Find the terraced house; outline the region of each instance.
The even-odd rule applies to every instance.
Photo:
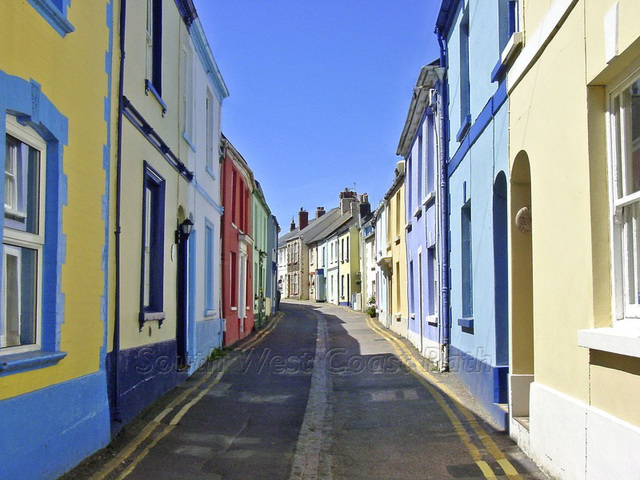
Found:
[[[510,177],[509,206],[511,281],[511,341],[512,377],[519,376],[527,381],[511,382],[510,402],[511,434],[539,465],[552,475],[567,478],[635,478],[640,470],[640,412],[636,405],[640,388],[640,331],[637,234],[640,151],[640,32],[636,19],[640,17],[640,4],[631,0],[554,1],[550,6],[528,1],[520,13],[521,49],[506,75],[510,106]]]
[[[112,236],[108,219],[111,180],[112,98],[113,65],[111,48],[114,31],[114,1],[73,2],[36,0],[28,2],[0,2],[0,159],[4,165],[5,179],[0,185],[0,194],[4,197],[3,230],[3,259],[0,263],[0,408],[0,475],[4,478],[38,479],[58,476],[110,441],[110,422],[105,353],[108,347],[107,255]]]

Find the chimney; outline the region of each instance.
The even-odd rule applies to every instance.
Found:
[[[324,207],[323,207],[319,206],[321,207],[317,207],[316,212],[316,218],[319,218],[326,213]]]
[[[360,206],[359,204],[360,212],[360,216],[363,217],[371,213],[371,206],[368,199],[368,194],[364,194],[360,195]]]
[[[290,225],[290,231],[296,230],[294,229],[296,228],[295,224],[293,217]]]
[[[308,224],[308,212],[301,207],[299,213],[299,230],[302,231]]]
[[[340,208],[343,215],[351,210],[351,204],[357,201],[357,196],[356,192],[350,191],[346,187],[343,192],[341,192],[339,196],[340,200]]]

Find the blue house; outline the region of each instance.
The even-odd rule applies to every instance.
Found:
[[[441,364],[441,340],[443,336],[443,324],[440,320],[440,260],[443,256],[439,220],[441,208],[440,175],[440,144],[437,140],[440,125],[439,92],[445,72],[438,61],[422,68],[413,91],[408,113],[396,153],[402,156],[406,163],[406,177],[405,182],[407,262],[408,274],[408,338],[424,356],[437,364]]]
[[[447,87],[446,94],[448,125],[443,141],[448,158],[447,173],[449,186],[450,274],[450,324],[449,369],[457,373],[498,424],[505,428],[507,421],[507,383],[509,368],[507,226],[508,111],[504,65],[501,59],[515,25],[514,14],[515,2],[508,0],[488,3],[477,0],[442,0],[435,30],[441,44],[441,60],[447,71]]]

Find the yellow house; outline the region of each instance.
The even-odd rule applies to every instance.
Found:
[[[510,63],[507,79],[510,110],[510,312],[511,362],[509,403],[511,434],[541,467],[554,476],[564,478],[636,478],[640,469],[640,408],[640,327],[639,244],[637,230],[640,189],[640,31],[640,4],[635,0],[556,0],[552,2],[520,2],[519,27],[501,56]]]
[[[28,0],[0,2],[0,154],[6,175],[0,186],[4,196],[3,235],[3,258],[0,264],[0,426],[0,477],[28,479],[55,478],[107,443],[110,437],[106,371],[104,359],[107,331],[107,245],[111,238],[108,222],[111,98],[113,1]]]
[[[391,254],[390,277],[391,283],[389,303],[389,311],[391,315],[390,328],[404,337],[408,337],[408,287],[406,241],[405,232],[405,190],[404,183],[405,175],[404,171],[405,161],[400,161],[397,166],[395,179],[390,189],[385,196],[388,212],[387,218],[388,222],[386,231],[387,235],[387,249]]]
[[[114,104],[114,159],[111,172],[111,221],[115,235],[110,247],[110,299],[112,303],[107,360],[109,380],[112,387],[112,413],[116,429],[131,419],[150,402],[186,378],[188,370],[187,347],[187,240],[191,213],[188,208],[190,185],[194,175],[187,167],[189,146],[181,121],[181,109],[184,105],[181,75],[185,72],[183,56],[188,54],[186,28],[193,21],[194,9],[186,8],[180,11],[174,0],[123,2],[127,9],[115,13],[123,30],[116,33],[114,62],[119,65],[119,76],[113,80],[113,91],[121,93],[121,100]]]
[[[357,226],[356,228],[357,216],[345,226],[338,234],[339,262],[338,269],[339,305],[354,307],[354,299],[356,294],[360,292],[360,285],[357,283],[359,270],[359,236]]]

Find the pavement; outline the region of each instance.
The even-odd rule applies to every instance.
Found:
[[[281,312],[260,330],[235,346],[227,355],[207,364],[186,382],[150,406],[109,445],[60,479],[64,480],[83,479],[196,479],[201,480],[252,479],[368,479],[468,479],[485,478],[540,479],[546,478],[506,434],[497,430],[483,410],[453,374],[434,372],[412,345],[361,313],[333,305],[299,301],[282,301]]]

